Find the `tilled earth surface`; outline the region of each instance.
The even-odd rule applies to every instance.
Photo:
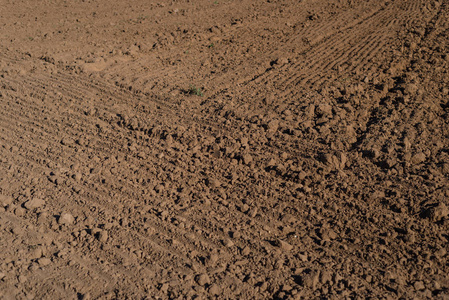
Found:
[[[91,0],[1,0],[0,19],[0,299],[191,299],[202,298],[239,299],[366,299],[449,299],[449,0],[315,0],[219,1]]]

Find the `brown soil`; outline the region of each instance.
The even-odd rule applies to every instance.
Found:
[[[1,0],[0,15],[0,299],[211,299],[345,299],[449,298],[449,0],[266,0],[129,1],[107,0]]]

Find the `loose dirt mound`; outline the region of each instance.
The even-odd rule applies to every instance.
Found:
[[[86,1],[26,1],[4,0],[0,9],[0,235],[0,299],[128,299],[159,298],[281,299],[448,298],[449,182],[449,1],[282,0],[278,1]]]

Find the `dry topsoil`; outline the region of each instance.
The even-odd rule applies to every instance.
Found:
[[[194,1],[120,0],[1,0],[0,17],[0,299],[366,299],[449,299],[449,0],[266,0],[200,0]]]

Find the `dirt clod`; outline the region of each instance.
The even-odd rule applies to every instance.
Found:
[[[195,280],[200,286],[204,286],[208,284],[210,284],[210,277],[206,274],[200,274],[202,275],[197,275],[195,278]]]
[[[309,270],[309,272],[301,276],[302,282],[304,286],[313,290],[315,290],[317,287],[319,283],[319,278],[320,272],[316,270]]]
[[[289,251],[293,249],[293,246],[286,242],[279,239],[277,239],[274,243],[276,246],[286,251]]]
[[[422,281],[416,281],[413,286],[414,286],[415,290],[420,291],[418,290],[423,290],[425,289],[425,285],[424,284]]]
[[[100,230],[96,235],[97,239],[101,242],[105,243],[108,239],[108,232],[105,230]]]
[[[52,261],[48,258],[43,257],[43,258],[38,259],[38,264],[41,266],[46,266],[50,264],[51,262]]]
[[[436,222],[448,217],[449,215],[449,208],[443,203],[441,202],[436,205],[436,206],[429,209],[428,212],[429,217],[432,221]]]
[[[424,153],[420,152],[412,156],[410,162],[411,160],[411,163],[415,164],[419,164],[425,161],[426,159],[426,155]]]
[[[253,160],[252,156],[250,154],[246,154],[242,156],[243,163],[247,165],[251,163]]]
[[[13,202],[13,198],[9,196],[0,194],[0,204],[5,207],[6,206],[11,205]]]
[[[73,216],[69,213],[62,213],[59,218],[58,221],[59,224],[62,225],[69,225],[73,224],[75,220]]]
[[[34,198],[34,199],[26,201],[24,204],[24,206],[25,208],[30,210],[34,209],[39,208],[45,205],[45,200],[40,199],[38,198]]]
[[[220,289],[218,285],[216,284],[212,284],[209,288],[209,290],[208,290],[211,295],[219,295],[220,293]]]

